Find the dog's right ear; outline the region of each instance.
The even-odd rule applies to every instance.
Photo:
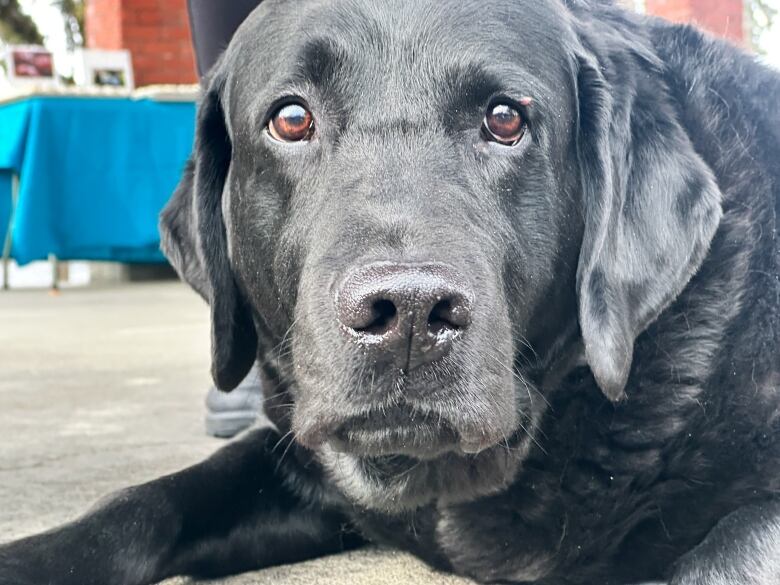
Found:
[[[231,160],[232,150],[221,101],[224,79],[218,73],[207,82],[207,89],[199,107],[194,151],[186,166],[182,179],[161,215],[160,224],[163,250],[180,277],[193,287],[209,303],[211,310],[212,375],[218,388],[228,391],[236,387],[249,371],[256,358],[257,348],[257,337],[250,309],[235,280],[229,261],[226,232],[222,212],[222,196]]]

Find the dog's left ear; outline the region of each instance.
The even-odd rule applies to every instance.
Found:
[[[211,309],[212,376],[218,388],[228,391],[236,387],[249,371],[257,356],[257,336],[250,309],[237,285],[229,262],[226,231],[223,219],[222,198],[232,154],[230,138],[227,131],[221,100],[222,85],[217,66],[216,73],[207,83],[207,88],[198,111],[194,152],[171,199],[161,215],[160,222],[163,250],[180,276],[208,301]]]
[[[622,399],[630,371],[635,340],[681,292],[702,264],[721,218],[721,193],[709,168],[698,155],[667,97],[660,75],[650,83],[648,71],[641,71],[632,79],[626,62],[605,66],[588,53],[577,58],[579,113],[578,150],[585,215],[585,225],[577,276],[580,324],[588,364],[603,393],[614,402]]]

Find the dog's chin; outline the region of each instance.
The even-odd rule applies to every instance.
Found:
[[[344,495],[358,506],[382,513],[397,513],[418,508],[435,503],[439,505],[459,504],[501,492],[513,481],[529,448],[528,436],[518,434],[506,441],[489,447],[473,455],[455,451],[445,452],[437,456],[427,455],[423,457],[403,453],[395,454],[369,455],[339,450],[329,443],[323,444],[318,450],[318,458],[334,482]]]

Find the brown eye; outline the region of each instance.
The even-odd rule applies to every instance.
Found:
[[[297,103],[293,103],[281,107],[273,116],[268,123],[268,130],[271,136],[275,139],[284,142],[300,142],[310,139],[314,131],[314,121],[312,113],[302,105]]]
[[[512,146],[516,145],[524,135],[526,124],[520,112],[514,107],[505,103],[500,103],[490,106],[486,115],[483,124],[483,128],[486,138],[499,143],[503,145]]]

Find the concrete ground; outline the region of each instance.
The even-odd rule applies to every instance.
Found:
[[[69,290],[55,297],[40,291],[0,291],[0,542],[37,532],[74,518],[107,492],[194,464],[224,443],[205,437],[202,422],[209,364],[207,308],[194,293],[179,283],[125,285],[119,288]],[[398,552],[370,549],[296,565],[280,567],[221,581],[231,585],[303,584],[308,585],[389,584],[462,585],[470,582],[433,573],[416,560]],[[189,581],[176,579],[166,585],[180,585]]]

